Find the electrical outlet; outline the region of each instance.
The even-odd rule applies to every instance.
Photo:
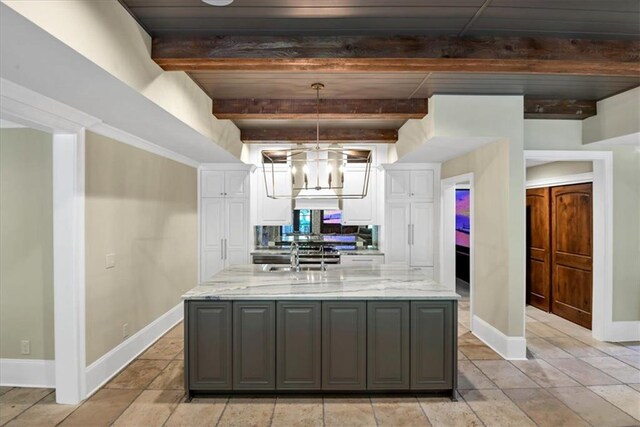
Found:
[[[105,267],[107,269],[114,268],[115,266],[115,253],[109,253],[111,254],[106,254]]]
[[[127,338],[129,335],[129,325],[128,323],[124,323],[122,326],[122,338]]]
[[[30,353],[30,341],[28,340],[22,340],[21,343],[21,354],[24,355],[29,355]]]

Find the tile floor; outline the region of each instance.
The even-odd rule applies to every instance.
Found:
[[[589,331],[553,315],[527,306],[528,360],[510,362],[503,359],[469,332],[468,298],[460,302],[459,325],[459,403],[445,398],[378,396],[322,397],[221,397],[184,402],[183,381],[182,324],[170,331],[98,392],[78,406],[56,405],[53,389],[0,388],[0,425],[15,426],[282,426],[502,426],[640,426],[640,343],[614,344],[593,340]]]

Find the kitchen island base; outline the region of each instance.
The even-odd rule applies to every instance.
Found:
[[[185,300],[185,388],[190,399],[195,395],[232,394],[345,393],[447,393],[455,401],[457,382],[457,299],[438,299],[348,300],[223,300],[189,299]]]

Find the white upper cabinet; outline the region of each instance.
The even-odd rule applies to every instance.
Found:
[[[287,198],[279,199],[274,199],[267,197],[267,185],[269,190],[269,194],[273,194],[273,188],[274,182],[278,195],[291,194],[292,190],[291,175],[288,168],[275,169],[272,183],[271,176],[271,170],[268,170],[266,184],[262,169],[257,169],[256,184],[257,209],[256,216],[256,225],[290,225],[292,222],[292,200]]]
[[[342,223],[345,225],[377,225],[377,170],[371,168],[367,196],[362,199],[344,199],[342,203]],[[362,192],[365,175],[365,170],[362,168],[354,169],[348,167],[345,171],[344,194],[353,194]]]
[[[409,197],[410,189],[410,171],[396,170],[398,171],[388,170],[386,176],[386,200],[402,200]]]
[[[201,171],[201,197],[224,197],[225,189],[225,171]]]
[[[409,197],[417,199],[424,199],[429,201],[433,201],[434,191],[434,170],[417,170],[415,171],[410,171],[410,192]]]
[[[422,199],[428,201],[432,201],[434,192],[434,170],[388,170],[386,182],[386,200]]]
[[[247,198],[249,195],[249,175],[248,171],[230,171],[204,170],[201,173],[201,197],[238,197]]]

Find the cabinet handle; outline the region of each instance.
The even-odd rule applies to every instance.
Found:
[[[220,240],[221,248],[221,260],[224,260],[224,239],[222,239]]]
[[[355,262],[372,262],[373,260],[374,259],[370,259],[364,258],[365,259],[359,258],[355,259],[353,259],[350,261]]]
[[[411,224],[408,224],[408,236],[407,234],[408,241],[408,245],[411,245]]]
[[[224,258],[226,261],[227,257],[227,240],[225,237],[224,242]]]
[[[411,237],[412,245],[416,244],[415,243],[415,224],[411,224]]]

